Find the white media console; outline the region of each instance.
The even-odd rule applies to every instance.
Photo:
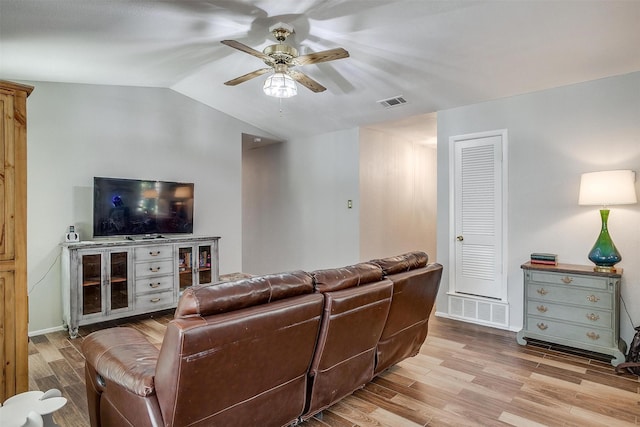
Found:
[[[182,290],[189,286],[211,284],[219,281],[219,261],[218,242],[220,237],[191,237],[90,241],[74,243],[64,243],[62,253],[63,320],[71,338],[77,337],[79,326],[167,309],[174,308]]]

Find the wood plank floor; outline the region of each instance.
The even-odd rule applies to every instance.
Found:
[[[542,343],[519,346],[513,333],[432,316],[428,338],[417,356],[406,360],[379,376],[366,386],[323,412],[321,416],[302,423],[303,427],[332,427],[379,426],[400,427],[423,426],[617,426],[636,425],[640,423],[640,383],[637,376],[629,374],[617,375],[609,363],[592,355],[569,354],[552,349]],[[80,337],[71,341],[64,331],[31,337],[29,361],[31,390],[58,388],[69,401],[53,418],[62,427],[89,426],[84,382],[84,359],[79,350],[83,337],[101,327],[117,325],[112,323],[80,328]],[[160,345],[166,323],[173,317],[169,312],[122,323],[140,329],[155,344]]]

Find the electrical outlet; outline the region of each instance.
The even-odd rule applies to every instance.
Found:
[[[351,209],[353,206],[352,200],[348,200],[347,205],[348,209]]]

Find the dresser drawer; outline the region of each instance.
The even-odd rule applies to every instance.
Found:
[[[551,320],[563,320],[583,324],[587,326],[603,328],[611,328],[614,326],[612,322],[612,312],[605,310],[595,310],[585,307],[570,307],[559,304],[543,302],[530,301],[527,306],[527,314]]]
[[[575,325],[555,320],[531,316],[527,316],[527,330],[538,335],[544,335],[550,338],[558,338],[565,339],[586,344],[607,347],[613,347],[618,345],[614,341],[614,335],[612,329],[591,328],[587,326]]]
[[[152,292],[156,292],[169,290],[173,290],[174,286],[174,275],[169,275],[167,276],[161,276],[157,277],[151,276],[147,278],[142,279],[138,278],[135,283],[135,295],[142,294]]]
[[[611,292],[601,291],[583,288],[578,288],[571,286],[557,286],[538,283],[529,283],[527,286],[527,291],[526,295],[527,299],[540,301],[566,303],[592,308],[609,310],[613,308],[613,296]]]
[[[168,307],[174,305],[174,294],[173,289],[169,291],[142,295],[136,295],[135,300],[135,306],[136,310],[142,309],[145,310],[154,310],[154,308],[160,309]]]
[[[173,272],[174,266],[173,260],[168,259],[166,260],[157,260],[145,262],[137,262],[135,266],[135,270],[136,278],[140,278],[152,276],[156,275],[165,275],[169,274]]]
[[[172,258],[173,254],[172,247],[169,245],[160,245],[156,246],[146,246],[135,248],[134,254],[136,262],[149,261],[155,260],[162,259]]]
[[[605,277],[579,275],[577,274],[570,274],[556,273],[537,271],[531,271],[531,281],[543,284],[552,284],[585,287],[604,290],[608,290],[608,279]]]

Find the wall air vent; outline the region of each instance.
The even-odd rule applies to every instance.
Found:
[[[398,95],[400,96],[393,97],[388,99],[377,101],[379,104],[386,108],[391,108],[399,106],[407,103],[407,102],[402,95]]]

